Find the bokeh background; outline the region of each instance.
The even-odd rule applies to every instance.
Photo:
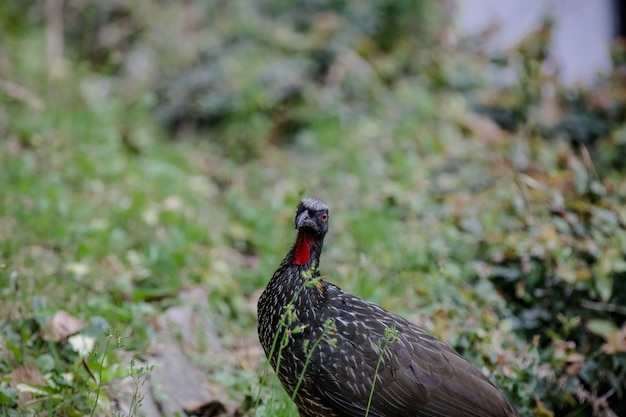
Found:
[[[498,25],[470,31],[458,16],[471,2],[306,0],[217,1],[25,0],[0,3],[0,414],[9,416],[164,415],[292,416],[297,413],[266,362],[256,336],[256,299],[293,241],[293,213],[303,196],[322,198],[331,207],[331,226],[322,260],[322,274],[340,287],[406,317],[454,347],[496,382],[524,416],[626,416],[626,84],[623,40],[610,33],[603,65],[578,83],[555,64],[555,36],[568,14],[548,13],[507,44],[498,44]],[[530,9],[516,7],[521,22]]]

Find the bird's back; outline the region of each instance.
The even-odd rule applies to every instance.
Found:
[[[299,361],[308,361],[302,380],[301,387],[309,393],[314,393],[317,400],[340,416],[362,416],[369,407],[369,416],[464,416],[468,417],[513,416],[518,415],[491,381],[448,346],[400,316],[389,312],[376,305],[358,298],[329,283],[323,282],[319,286],[309,289],[301,295],[299,302],[305,304],[295,311],[307,311],[306,328],[300,333],[294,334],[288,350],[291,357],[300,356]],[[319,341],[315,350],[307,352],[303,345],[311,346]]]

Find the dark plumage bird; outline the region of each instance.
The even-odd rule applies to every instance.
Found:
[[[258,301],[259,337],[264,350],[284,387],[294,400],[302,417],[319,417],[362,416],[492,417],[519,416],[517,412],[493,383],[450,347],[403,318],[376,305],[356,297],[321,279],[318,270],[324,237],[328,230],[329,210],[324,202],[306,197],[298,205],[295,220],[297,239],[278,268]]]

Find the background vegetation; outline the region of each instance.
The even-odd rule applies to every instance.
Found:
[[[293,210],[302,195],[315,196],[329,202],[333,218],[323,260],[323,272],[339,286],[401,314],[448,342],[495,380],[524,416],[625,416],[626,360],[626,204],[623,51],[615,47],[615,71],[600,78],[591,90],[565,89],[539,68],[549,52],[550,21],[496,61],[474,48],[477,40],[456,38],[447,9],[438,2],[247,1],[239,0],[208,2],[50,0],[1,3],[0,14],[4,30],[0,56],[0,408],[0,415],[128,415],[193,412],[197,415],[294,415],[294,409],[266,365],[256,338],[256,299],[291,243]],[[497,91],[488,76],[502,67],[517,74],[518,82]]]

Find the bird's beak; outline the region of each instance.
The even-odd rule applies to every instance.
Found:
[[[295,228],[298,229],[306,223],[311,222],[311,218],[309,217],[308,210],[305,210],[296,218],[295,223]]]

